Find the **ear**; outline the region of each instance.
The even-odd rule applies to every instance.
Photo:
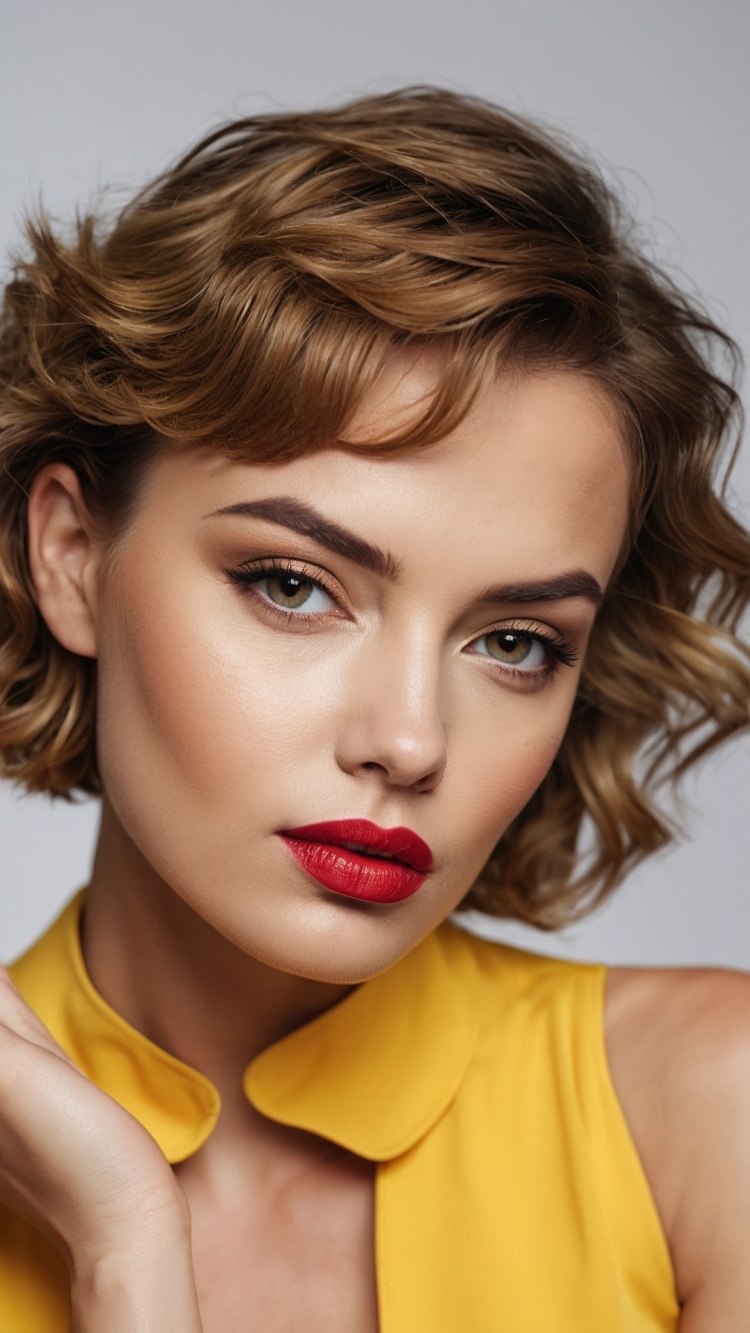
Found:
[[[96,607],[96,577],[102,546],[96,539],[93,521],[83,499],[79,479],[71,467],[60,462],[44,467],[33,481],[28,501],[28,535],[29,567],[39,609],[52,634],[70,652],[94,659],[97,655],[95,611]]]

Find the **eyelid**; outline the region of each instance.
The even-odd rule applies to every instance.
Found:
[[[498,623],[473,636],[466,646],[468,648],[485,638],[503,631],[525,635],[534,640],[542,643],[554,660],[553,665],[559,664],[574,666],[578,660],[579,655],[572,643],[553,627],[536,622],[524,622],[517,619]],[[526,670],[508,665],[504,665],[499,660],[495,659],[497,667],[506,673],[513,672],[530,678],[549,668],[538,668]]]
[[[294,557],[263,556],[250,558],[234,566],[226,567],[224,572],[231,581],[241,586],[249,587],[276,573],[294,573],[324,591],[334,602],[340,614],[346,613],[340,584],[326,570],[303,559]],[[302,609],[294,610],[277,606],[261,594],[257,594],[265,607],[286,619],[313,621],[323,619],[325,612],[307,613]]]

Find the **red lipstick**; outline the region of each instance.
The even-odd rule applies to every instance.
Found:
[[[329,890],[357,899],[380,903],[398,902],[412,896],[423,884],[433,860],[430,848],[418,835],[404,827],[384,829],[365,819],[349,819],[312,824],[283,831],[280,835],[303,870]]]

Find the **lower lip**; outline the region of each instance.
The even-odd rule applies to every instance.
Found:
[[[402,901],[412,896],[424,883],[426,875],[400,863],[367,856],[333,844],[305,840],[286,835],[280,835],[303,870],[326,888],[336,893],[360,900],[386,904]]]

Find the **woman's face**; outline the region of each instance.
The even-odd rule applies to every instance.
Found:
[[[484,392],[459,430],[435,447],[385,458],[333,449],[283,465],[249,466],[212,451],[164,449],[149,475],[137,517],[99,590],[95,611],[99,673],[100,763],[109,803],[131,841],[175,893],[222,935],[265,963],[322,981],[355,982],[380,971],[415,944],[460,903],[505,828],[540,785],[565,731],[596,606],[597,589],[605,589],[622,544],[627,515],[628,471],[624,447],[606,398],[591,382],[570,372],[510,376]],[[433,862],[424,877],[350,853],[340,856],[281,834],[323,822],[364,819],[381,829],[409,829],[429,846]],[[369,436],[387,428],[432,381],[427,361],[395,369],[365,406],[359,425]],[[331,855],[339,892],[319,881],[331,877]]]

